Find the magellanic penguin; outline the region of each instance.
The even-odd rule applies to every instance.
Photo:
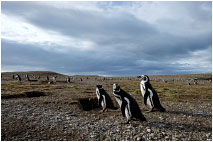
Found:
[[[117,107],[115,107],[110,96],[109,95],[104,89],[102,85],[98,84],[97,86],[96,84],[96,93],[98,100],[98,105],[102,107],[103,109],[103,113],[106,109],[106,112],[108,108],[111,109],[117,109]]]
[[[153,112],[151,111],[157,110],[161,112],[165,112],[165,107],[164,109],[160,103],[159,97],[158,97],[157,93],[152,86],[149,81],[149,77],[146,75],[142,75],[140,76],[142,79],[140,83],[140,87],[142,95],[144,99],[144,103],[147,107],[147,104],[150,109],[148,112]]]
[[[121,89],[119,84],[113,84],[113,93],[115,98],[119,105],[120,106],[123,117],[125,117],[126,115],[127,121],[126,123],[130,123],[128,122],[133,118],[134,118],[138,119],[142,121],[146,121],[146,119],[143,115],[135,99],[129,94],[122,89]]]

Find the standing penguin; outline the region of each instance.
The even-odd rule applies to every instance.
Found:
[[[152,86],[149,81],[149,77],[146,75],[142,75],[140,76],[142,79],[140,83],[140,87],[142,95],[144,99],[144,103],[146,106],[147,104],[150,109],[150,110],[149,112],[155,111],[153,110],[155,109],[161,112],[165,112],[165,107],[164,109],[160,103],[159,97],[158,97],[157,93]]]
[[[102,106],[103,110],[103,112],[109,108],[113,109],[117,109],[114,105],[112,101],[112,100],[109,95],[104,89],[102,85],[96,85],[96,93],[98,100],[98,105],[101,106]]]
[[[25,75],[27,81],[30,81],[28,74]]]
[[[46,75],[46,80],[49,81],[49,77],[47,76]]]
[[[123,117],[125,117],[126,115],[127,121],[126,123],[130,123],[129,122],[133,117],[138,119],[142,121],[146,121],[146,119],[143,115],[135,99],[129,94],[123,90],[121,89],[119,84],[113,84],[113,93],[115,98],[119,105],[120,106]]]
[[[56,80],[57,76],[53,76],[53,82],[56,83]]]
[[[67,83],[71,83],[70,78],[69,76],[66,80],[67,80]]]
[[[21,78],[19,74],[16,74],[15,77],[16,80],[21,81]]]

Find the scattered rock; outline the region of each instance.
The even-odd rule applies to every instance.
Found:
[[[147,132],[150,133],[151,131],[151,129],[147,129]]]

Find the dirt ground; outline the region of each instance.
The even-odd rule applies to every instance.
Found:
[[[102,141],[112,141],[116,140],[121,141],[125,140],[132,141],[146,141],[174,140],[179,141],[186,140],[212,141],[212,93],[211,74],[160,76],[150,76],[152,84],[159,96],[162,105],[166,110],[166,112],[154,112],[148,113],[144,111],[147,109],[143,103],[143,99],[140,92],[140,80],[136,77],[111,77],[89,76],[71,76],[71,82],[67,84],[66,79],[68,76],[51,72],[28,72],[31,81],[27,81],[24,77],[25,73],[19,73],[22,79],[22,81],[12,79],[12,73],[2,73],[1,88],[1,140],[6,141],[27,140],[55,140],[53,141],[62,140],[73,141],[77,140]],[[146,117],[147,121],[142,123],[139,121],[131,121],[130,124],[125,124],[126,118],[122,116],[121,111],[112,93],[112,87],[113,83],[118,83],[125,91],[130,93],[136,100],[139,105],[144,116]],[[109,110],[103,113],[97,104],[97,100],[95,92],[96,83],[101,83],[110,95],[114,103],[119,108],[116,110]],[[57,82],[49,85],[46,76],[48,75],[51,81],[53,76],[57,75]],[[198,85],[194,84],[193,78],[198,78]],[[38,80],[38,74],[40,77]]]

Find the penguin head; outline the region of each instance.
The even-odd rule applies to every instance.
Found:
[[[116,92],[120,92],[120,85],[118,84],[113,84],[113,91]]]
[[[103,89],[103,86],[101,84],[97,84],[96,87],[99,89]]]
[[[145,82],[149,82],[149,77],[146,75],[141,75],[142,81]]]

